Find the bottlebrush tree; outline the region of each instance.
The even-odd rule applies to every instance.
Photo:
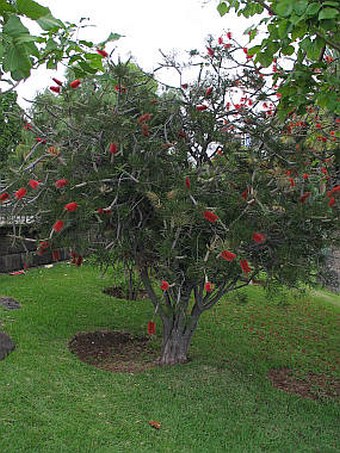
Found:
[[[336,137],[332,135],[324,147],[318,140],[307,145],[308,123],[288,128],[275,115],[278,96],[268,77],[268,82],[246,51],[235,43],[229,35],[210,41],[204,56],[192,51],[191,68],[198,68],[198,79],[190,83],[184,79],[186,69],[168,59],[165,66],[175,65],[182,86],[159,95],[154,78],[143,73],[132,65],[106,61],[106,74],[92,79],[58,84],[61,89],[37,99],[32,120],[26,128],[35,143],[10,184],[1,195],[3,204],[12,206],[13,216],[17,215],[29,205],[35,207],[35,218],[42,228],[38,252],[63,246],[71,247],[74,262],[80,263],[84,251],[106,250],[123,260],[134,263],[162,325],[162,345],[159,364],[174,364],[187,361],[189,346],[201,315],[215,305],[225,294],[248,284],[258,276],[292,286],[315,280],[323,249],[333,238],[339,214],[338,208],[340,188],[332,178]],[[153,334],[156,326],[150,321],[147,332]]]

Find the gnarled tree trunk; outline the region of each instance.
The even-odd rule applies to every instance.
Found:
[[[180,363],[186,363],[188,360],[188,351],[192,337],[197,326],[199,314],[195,315],[191,315],[189,319],[181,315],[175,315],[169,319],[163,319],[163,336],[161,354],[159,360],[159,365],[172,365]]]

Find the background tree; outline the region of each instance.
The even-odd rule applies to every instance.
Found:
[[[103,48],[107,42],[117,40],[121,35],[111,33],[107,40],[98,44],[77,38],[79,28],[85,27],[83,19],[79,26],[68,22],[63,22],[52,15],[49,9],[33,0],[1,0],[0,5],[0,81],[7,84],[8,89],[12,89],[18,82],[30,76],[31,70],[43,64],[49,69],[56,69],[59,62],[66,62],[74,67],[78,75],[93,74],[103,69],[102,59],[106,52]],[[35,35],[24,25],[23,20],[31,21],[41,29],[40,35]]]
[[[36,221],[45,228],[37,250],[69,246],[75,263],[81,264],[84,251],[105,248],[121,259],[127,259],[134,263],[162,324],[161,364],[173,364],[186,361],[190,342],[201,315],[216,304],[227,293],[248,284],[257,276],[291,286],[314,281],[322,256],[322,248],[330,242],[338,220],[337,198],[340,189],[332,183],[333,156],[327,157],[327,150],[313,151],[301,137],[301,124],[287,134],[274,114],[277,102],[273,88],[265,84],[256,66],[241,49],[244,61],[237,64],[237,48],[228,36],[209,41],[205,56],[192,51],[191,66],[198,68],[198,79],[191,85],[182,80],[181,88],[164,96],[157,94],[154,79],[128,64],[106,62],[106,74],[85,81],[63,85],[52,103],[48,96],[37,103],[31,128],[35,144],[17,173],[14,194],[10,191],[0,194],[17,216],[27,204],[36,206]],[[183,80],[182,65],[176,63],[176,69]],[[155,327],[152,320],[148,327],[151,335]]]
[[[1,117],[0,126],[0,171],[6,164],[9,154],[14,152],[21,138],[22,126],[22,122],[20,118],[22,111],[17,102],[17,95],[13,92],[9,92],[0,97],[0,119]]]
[[[320,0],[227,0],[220,2],[217,9],[222,16],[233,10],[238,14],[249,18],[257,15],[261,15],[258,23],[248,28],[249,42],[253,41],[265,28],[265,36],[260,43],[249,49],[249,55],[255,55],[255,61],[267,68],[271,67],[274,80],[281,81],[280,92],[282,96],[280,104],[280,110],[283,117],[292,110],[300,114],[305,112],[307,107],[314,105],[339,115],[339,58],[340,44],[338,31],[340,18],[339,1]]]

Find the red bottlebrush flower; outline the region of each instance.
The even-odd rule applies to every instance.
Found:
[[[336,131],[332,130],[331,129],[330,134],[333,138],[335,136],[335,132]]]
[[[209,293],[213,292],[214,288],[214,284],[208,281],[208,282],[205,283],[205,287],[204,288],[207,293]]]
[[[118,145],[115,143],[110,143],[109,150],[110,154],[114,155],[117,154],[118,150]]]
[[[254,232],[252,236],[252,238],[255,242],[259,244],[262,244],[267,241],[265,240],[267,239],[265,234],[256,232]]]
[[[63,228],[64,226],[64,222],[61,220],[57,220],[54,224],[52,228],[55,232],[60,232]]]
[[[340,192],[340,185],[336,185],[338,186],[333,187],[330,192],[332,195],[336,193]]]
[[[98,208],[97,211],[98,214],[108,214],[112,213],[112,210],[108,208]]]
[[[332,63],[334,60],[334,58],[328,55],[327,54],[324,58],[327,63]]]
[[[32,129],[32,125],[31,124],[26,122],[23,127],[25,130],[31,130]]]
[[[315,127],[318,129],[321,129],[322,127],[323,126],[319,123],[316,123]]]
[[[231,262],[236,258],[236,254],[227,250],[223,250],[220,254],[220,257],[229,262]]]
[[[324,175],[328,175],[328,171],[327,168],[323,167],[322,166],[321,171]]]
[[[242,49],[245,54],[248,55],[248,49],[245,47]]]
[[[248,188],[246,189],[241,193],[241,197],[245,200],[247,200],[248,196],[249,193]]]
[[[207,210],[203,213],[204,218],[211,223],[215,223],[219,218],[214,212]]]
[[[60,80],[56,78],[52,78],[52,79],[57,85],[61,87],[63,84]]]
[[[142,130],[142,135],[145,137],[149,137],[150,135],[150,133],[148,125],[145,123],[142,124],[141,132]]]
[[[76,89],[77,88],[81,85],[81,81],[78,79],[73,80],[71,83],[70,81],[70,86],[72,89]]]
[[[50,90],[55,93],[59,94],[61,91],[61,87],[59,86],[50,86]]]
[[[240,259],[240,264],[242,271],[246,274],[250,273],[252,270],[249,265],[248,261],[246,259],[242,259],[241,261]]]
[[[75,212],[78,208],[79,204],[75,202],[71,202],[67,204],[63,208],[69,212]]]
[[[185,179],[185,184],[187,189],[190,190],[191,186],[191,182],[189,177],[187,176]]]
[[[218,39],[218,44],[221,45],[223,44],[223,39],[224,38],[220,37]]]
[[[226,43],[224,46],[225,49],[230,49],[232,46],[232,44],[230,43]]]
[[[161,283],[160,287],[162,291],[166,291],[168,290],[170,286],[168,282],[166,280],[162,280]]]
[[[116,92],[124,94],[125,92],[126,94],[126,87],[122,85],[115,85],[115,87],[114,87]]]
[[[241,104],[235,104],[234,106],[236,110],[238,110],[242,107]]]
[[[108,53],[104,50],[102,49],[98,49],[96,50],[98,54],[104,58],[107,58],[108,57]]]
[[[253,105],[253,101],[250,99],[247,101],[248,105],[248,106],[252,106]]]
[[[205,105],[197,105],[196,108],[197,111],[204,111],[208,109],[209,108]]]
[[[104,213],[104,209],[102,208],[98,208],[96,212],[99,214],[103,214]]]
[[[138,123],[141,124],[147,122],[152,118],[152,114],[148,113],[144,113],[146,114],[142,114],[137,120]]]
[[[60,250],[53,250],[52,253],[52,259],[55,261],[59,261],[61,258]]]
[[[186,139],[187,137],[187,135],[185,131],[184,130],[181,130],[178,132],[178,136],[181,138]]]
[[[333,207],[336,203],[335,197],[331,196],[333,197],[330,197],[328,204],[329,207]]]
[[[288,176],[291,176],[292,172],[291,170],[286,170],[285,174]]]
[[[15,197],[19,200],[23,198],[27,193],[27,189],[23,187],[19,189],[15,192]]]
[[[156,332],[156,326],[155,322],[151,321],[149,321],[147,327],[147,331],[149,335],[154,335]]]
[[[213,90],[213,87],[208,87],[205,92],[205,96],[208,97],[212,94]]]
[[[308,180],[309,178],[309,174],[305,173],[302,175],[302,176],[304,180]]]
[[[276,93],[276,96],[278,99],[282,98],[282,94],[280,93]]]
[[[299,199],[300,202],[303,203],[311,196],[311,192],[306,192],[302,194]]]
[[[290,187],[294,187],[295,186],[295,182],[293,178],[289,178]]]
[[[188,84],[186,83],[182,84],[181,83],[181,87],[185,90],[188,88]]]
[[[36,190],[40,184],[40,182],[36,180],[31,179],[30,181],[29,179],[29,183],[28,183],[30,187],[34,190]]]
[[[68,184],[68,180],[64,178],[62,179],[60,179],[55,182],[55,187],[59,189],[59,188],[63,188],[64,187]]]
[[[43,251],[43,252],[47,250],[49,247],[49,242],[47,241],[41,241],[38,246],[37,249],[39,251]]]
[[[231,32],[227,32],[226,35],[228,39],[232,39],[232,33]]]
[[[5,193],[0,194],[0,203],[2,203],[6,201],[10,198],[10,196],[7,192],[3,192]]]
[[[44,139],[40,137],[36,137],[36,142],[44,144],[46,144],[46,139]]]
[[[213,49],[209,47],[207,47],[207,52],[210,57],[214,57],[215,53]]]
[[[76,258],[75,263],[75,265],[79,267],[82,265],[83,261],[83,257],[80,255]]]

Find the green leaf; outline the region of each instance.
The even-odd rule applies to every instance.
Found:
[[[17,37],[22,34],[26,34],[29,35],[29,31],[22,23],[19,17],[15,15],[11,15],[8,20],[5,24],[3,28],[3,32],[7,35],[13,38]]]
[[[0,15],[3,15],[4,12],[15,12],[15,8],[5,0],[0,0]]]
[[[225,2],[221,2],[217,7],[217,11],[218,11],[221,17],[222,17],[227,13],[228,13],[230,8]]]
[[[321,6],[319,3],[314,3],[316,2],[309,4],[306,11],[306,15],[308,16],[312,16],[316,15],[319,10],[320,10]]]
[[[49,14],[51,14],[49,8],[43,6],[32,0],[17,0],[16,4],[19,13],[25,15],[31,19],[36,20],[40,18]]]
[[[13,79],[18,81],[27,78],[30,74],[32,63],[26,52],[25,46],[18,46],[12,45],[5,53],[4,63],[4,67],[5,71],[9,71]]]
[[[259,45],[257,45],[252,47],[248,50],[248,54],[252,56],[253,55],[254,55],[260,51],[261,50],[261,46]]]
[[[262,66],[267,67],[271,65],[273,59],[273,55],[271,53],[267,52],[260,52],[262,53],[258,53],[256,57],[256,61],[260,63]]]
[[[47,15],[42,17],[36,20],[38,24],[43,30],[48,31],[56,31],[64,27],[64,25],[62,21],[58,19],[56,19],[50,14]]]
[[[298,14],[300,17],[306,10],[309,2],[307,1],[309,0],[298,0],[294,2],[293,8],[297,15]]]
[[[282,51],[283,55],[287,55],[289,56],[293,55],[293,54],[295,51],[294,47],[291,45],[289,45],[284,47],[283,46]]]
[[[102,46],[103,46],[109,42],[111,42],[116,41],[122,37],[124,37],[124,35],[121,35],[117,33],[113,33],[111,32],[107,39],[99,44]]]
[[[283,38],[286,37],[290,30],[292,26],[288,19],[282,19],[279,24],[277,29],[279,38]]]
[[[293,6],[295,2],[292,0],[281,0],[274,6],[274,10],[279,16],[286,17],[290,16],[293,10]]]
[[[326,7],[321,10],[318,17],[319,20],[332,19],[337,18],[339,15],[339,13],[337,9],[329,7]]]

